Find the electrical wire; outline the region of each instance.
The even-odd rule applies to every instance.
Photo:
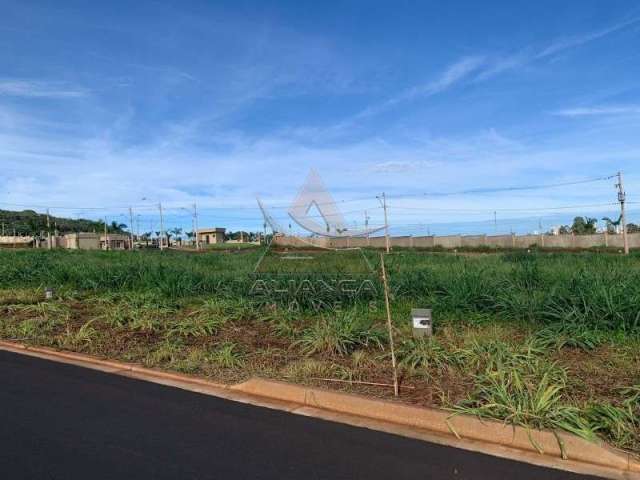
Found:
[[[429,207],[392,206],[392,205],[387,206],[388,209],[421,210],[427,211],[444,212],[467,213],[482,213],[505,212],[520,212],[543,211],[547,211],[582,208],[590,208],[619,205],[612,201],[611,203],[593,204],[572,205],[549,207],[523,208],[506,208],[484,209],[453,209]]]
[[[518,191],[535,190],[585,184],[608,180],[609,180],[617,176],[615,175],[608,175],[610,176],[597,177],[568,182],[564,182],[552,184],[527,185],[489,188],[482,188],[456,191],[446,192],[424,192],[417,194],[391,195],[387,195],[387,198],[408,198],[420,196],[456,196],[474,194],[494,193]]]

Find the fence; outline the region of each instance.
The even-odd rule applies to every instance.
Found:
[[[618,234],[599,233],[588,235],[482,235],[464,236],[460,235],[442,236],[412,236],[390,237],[390,246],[395,247],[420,248],[442,248],[446,249],[465,248],[528,248],[532,247],[578,249],[600,247],[623,248],[623,236]],[[275,244],[279,246],[300,247],[311,246],[315,247],[328,248],[369,247],[380,248],[385,247],[385,237],[381,236],[369,237],[319,237],[309,238],[290,236],[279,236],[274,239]],[[640,233],[628,234],[628,240],[630,248],[640,248]]]

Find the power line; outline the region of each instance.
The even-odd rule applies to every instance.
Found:
[[[480,188],[456,191],[444,192],[427,192],[399,195],[387,195],[387,198],[408,198],[422,196],[452,196],[485,193],[494,193],[514,191],[534,190],[577,185],[613,179],[617,175],[608,175],[610,176],[597,177],[573,181],[550,184],[527,185],[489,188]],[[91,206],[63,206],[18,204],[5,202],[0,202],[0,204],[14,207],[68,210],[127,210],[128,208],[145,209],[155,209],[156,207],[148,204],[134,205],[108,206],[101,207]],[[332,202],[319,203],[315,205],[340,204],[365,201],[367,200],[376,201],[376,196],[364,196],[355,198],[341,200]],[[257,206],[240,205],[236,206],[221,205],[207,208],[218,210],[240,210],[244,209],[257,210]],[[291,205],[267,205],[271,209],[288,209]],[[167,209],[178,209],[182,207],[169,207]]]
[[[617,175],[609,175],[611,176],[598,177],[574,181],[551,184],[526,185],[489,188],[482,188],[445,192],[425,192],[413,194],[395,195],[388,196],[391,198],[408,198],[420,196],[455,196],[472,194],[493,193],[531,190],[535,190],[568,186],[590,183],[613,179]]]
[[[125,210],[129,208],[129,206],[116,206],[96,207],[74,206],[76,207],[66,206],[45,205],[23,204],[17,204],[5,202],[0,202],[0,205],[32,209],[46,209],[69,210],[76,211],[93,210],[97,211],[112,210]],[[155,209],[158,207],[146,205],[131,205],[131,208],[141,209]]]
[[[439,212],[468,213],[477,213],[488,214],[494,212],[520,212],[543,211],[547,211],[582,208],[591,208],[607,206],[617,206],[616,202],[612,202],[608,203],[594,204],[570,205],[550,207],[526,208],[498,208],[476,209],[454,209],[431,207],[391,206],[387,207],[391,209],[430,211]],[[629,203],[640,203],[640,202],[626,202]]]

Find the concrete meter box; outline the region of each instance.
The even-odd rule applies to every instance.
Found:
[[[412,309],[411,311],[413,334],[414,338],[431,337],[433,332],[432,313],[432,309]]]

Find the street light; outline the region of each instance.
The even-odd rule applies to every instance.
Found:
[[[161,202],[158,202],[157,207],[158,205],[160,217],[160,229],[159,246],[160,250],[164,250],[164,236],[165,238],[164,226],[163,211]],[[149,201],[149,199],[145,197],[144,197],[140,200],[143,201]]]

